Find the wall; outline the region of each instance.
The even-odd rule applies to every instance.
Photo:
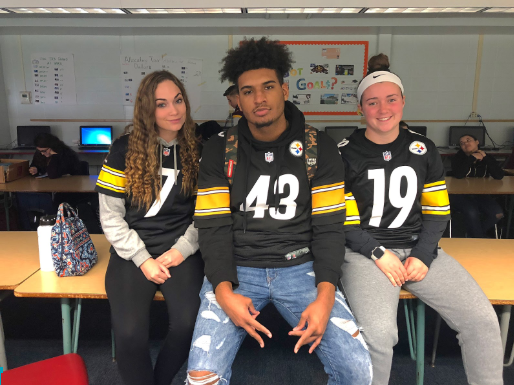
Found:
[[[162,35],[119,36],[3,35],[0,39],[0,48],[7,101],[6,105],[9,131],[0,123],[1,143],[6,143],[7,134],[16,139],[16,125],[45,124],[31,121],[31,119],[71,119],[80,118],[111,119],[125,119],[125,109],[121,103],[120,90],[121,86],[119,56],[124,53],[167,53],[171,55],[203,59],[202,106],[195,115],[196,119],[209,119],[224,120],[228,113],[228,106],[222,94],[227,85],[219,82],[220,61],[228,47],[230,39],[229,35],[194,36]],[[390,53],[391,67],[403,80],[406,91],[406,104],[404,119],[414,125],[427,125],[429,137],[439,145],[447,144],[448,126],[464,123],[410,122],[414,120],[465,120],[472,111],[473,94],[479,35],[475,34],[451,35],[314,35],[304,36],[291,34],[287,35],[270,35],[272,39],[287,40],[368,40],[370,56],[382,50]],[[514,61],[514,35],[485,35],[479,82],[477,112],[485,119],[514,119],[514,78],[508,76]],[[37,52],[69,52],[74,54],[77,97],[77,106],[21,105],[19,101],[19,91],[31,89],[30,54]],[[514,137],[514,122],[487,123],[488,129],[494,140],[500,144]],[[52,130],[69,144],[78,139],[78,128],[81,123],[51,123]],[[338,123],[323,123],[324,117],[310,117],[319,128]],[[125,123],[112,123],[116,134],[121,133]],[[232,44],[236,45],[244,36],[234,35]],[[2,88],[0,83],[0,113],[2,113]],[[342,121],[359,119],[353,116],[340,118]]]

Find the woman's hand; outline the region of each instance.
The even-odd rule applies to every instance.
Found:
[[[32,175],[36,175],[38,172],[37,168],[35,167],[30,167],[29,169],[29,173]]]
[[[482,160],[486,155],[484,151],[478,150],[477,152],[470,154],[473,156],[478,160]]]
[[[171,277],[169,271],[163,264],[152,258],[148,258],[144,263],[140,265],[140,268],[147,279],[157,284],[161,284],[165,282],[169,278]]]
[[[167,268],[178,266],[180,264],[185,260],[181,253],[177,250],[172,248],[164,253],[155,260],[159,262],[162,264]]]
[[[391,282],[393,286],[401,286],[408,280],[407,277],[408,277],[407,272],[404,266],[400,260],[395,254],[390,251],[386,249],[384,254],[381,258],[376,260],[375,263]]]
[[[417,258],[413,257],[408,257],[405,262],[404,266],[408,274],[408,281],[418,282],[424,279],[428,271],[428,267],[422,261]]]

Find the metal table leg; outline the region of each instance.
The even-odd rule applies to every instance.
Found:
[[[412,300],[406,300],[404,305],[406,317],[407,328],[411,358],[416,361],[416,385],[423,385],[424,377],[425,329],[425,305],[421,300],[417,299],[417,312],[416,327],[414,327],[414,314]]]
[[[423,385],[424,377],[424,372],[425,338],[425,304],[419,298],[417,301],[417,350],[416,354],[417,374],[417,385]]]
[[[72,342],[71,329],[72,328],[71,321],[71,315],[70,298],[61,298],[62,325],[63,335],[63,354],[68,354],[72,352],[72,345],[71,340]]]

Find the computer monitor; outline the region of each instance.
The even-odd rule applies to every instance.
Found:
[[[17,148],[34,148],[36,147],[34,143],[35,138],[41,133],[50,133],[50,126],[17,126]]]
[[[425,126],[409,126],[408,129],[412,131],[422,135],[425,136],[427,135],[427,127]]]
[[[336,143],[340,143],[344,138],[348,138],[352,133],[358,129],[358,127],[356,126],[329,126],[325,127],[325,133],[335,141]]]
[[[80,146],[88,147],[89,146],[93,147],[104,146],[109,147],[112,143],[112,126],[80,126]]]
[[[449,133],[449,147],[460,147],[460,138],[465,135],[471,135],[478,139],[480,145],[484,147],[485,141],[485,126],[450,126]]]

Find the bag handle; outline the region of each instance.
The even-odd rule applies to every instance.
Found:
[[[67,203],[68,202],[64,202],[59,205],[59,206],[57,214],[56,222],[59,222],[64,216],[64,209],[66,209],[67,215],[68,217],[73,216],[77,218],[78,218],[78,215],[72,207],[72,206]]]

